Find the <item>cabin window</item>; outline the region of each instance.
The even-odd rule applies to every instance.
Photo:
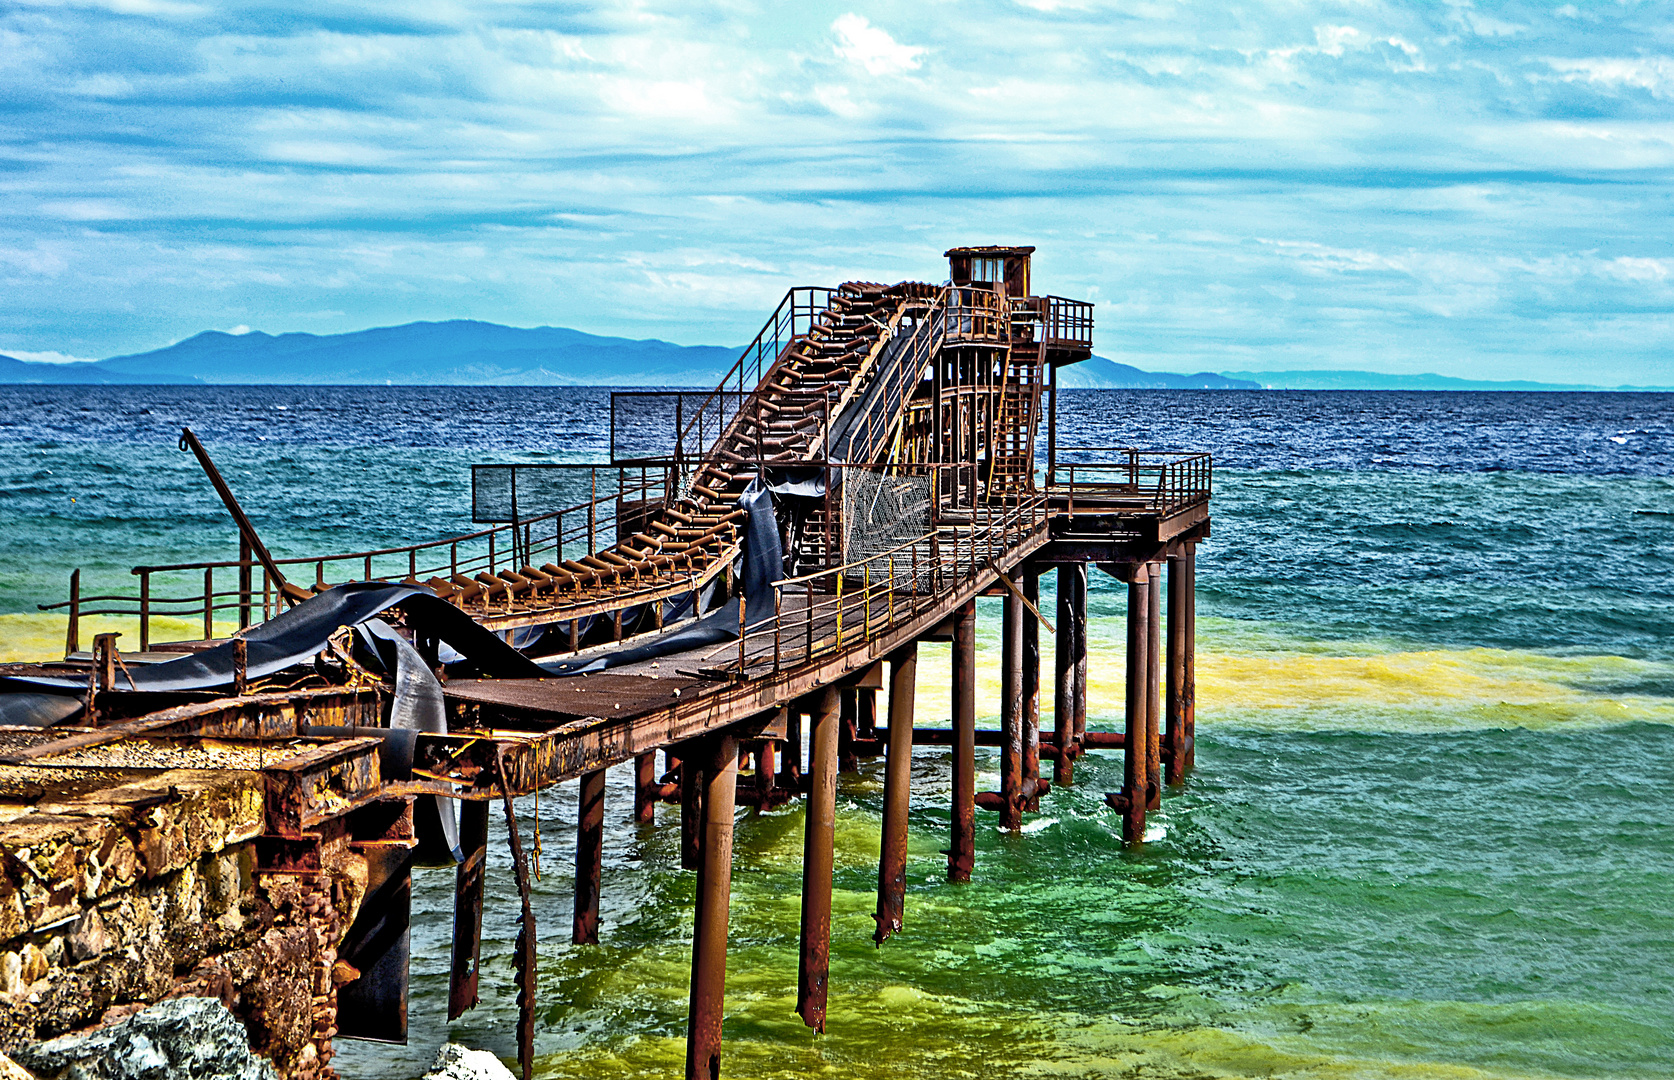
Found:
[[[977,257],[972,259],[971,270],[971,280],[975,283],[997,284],[1004,281],[1004,258]]]

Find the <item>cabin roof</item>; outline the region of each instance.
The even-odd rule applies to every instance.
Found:
[[[1033,246],[971,246],[951,248],[944,252],[944,257],[950,258],[957,255],[1026,256],[1031,254],[1037,249]]]

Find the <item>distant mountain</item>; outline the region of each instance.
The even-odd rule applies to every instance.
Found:
[[[0,384],[107,384],[186,383],[200,381],[192,378],[139,376],[110,371],[100,362],[45,363],[20,360],[0,354]]]
[[[1086,361],[1058,369],[1058,386],[1068,389],[1261,389],[1260,383],[1208,372],[1187,375],[1172,373],[1148,372],[1132,366],[1115,362],[1095,355]]]
[[[662,341],[598,336],[560,327],[516,328],[475,321],[455,320],[443,322],[421,322],[335,335],[205,332],[163,349],[100,361],[97,367],[121,375],[200,379],[207,383],[270,384],[537,385],[652,385],[713,386],[737,358],[738,349],[708,346],[681,346]]]
[[[712,387],[737,358],[738,349],[601,336],[558,327],[517,328],[477,321],[418,322],[335,335],[204,332],[163,349],[98,361],[51,364],[0,356],[0,383],[114,384],[119,383],[491,385],[613,385]],[[1180,374],[1148,371],[1097,356],[1059,371],[1059,386],[1072,389],[1504,390],[1508,391],[1599,390],[1594,386],[1472,380],[1436,375],[1389,375],[1371,372],[1314,370]]]
[[[1231,372],[1231,376],[1252,381],[1263,389],[1324,390],[1461,390],[1484,391],[1584,391],[1657,389],[1641,387],[1602,387],[1597,385],[1544,383],[1531,381],[1499,381],[1475,380],[1431,374],[1399,375],[1360,371],[1314,370]]]

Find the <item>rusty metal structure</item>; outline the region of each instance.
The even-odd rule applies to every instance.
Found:
[[[1193,767],[1195,545],[1209,536],[1209,455],[1066,445],[1056,427],[1058,370],[1092,355],[1092,305],[1031,291],[1030,247],[951,249],[947,282],[792,289],[714,391],[615,394],[609,462],[578,466],[481,466],[474,480],[481,531],[392,549],[284,559],[269,554],[200,443],[185,434],[240,529],[238,561],[135,568],[136,595],[84,596],[72,576],[65,661],[0,670],[13,685],[57,678],[53,721],[0,728],[0,1050],[103,1022],[170,995],[221,996],[286,1077],[329,1077],[333,1038],[405,1039],[409,872],[425,851],[457,864],[449,1018],[475,1005],[490,813],[504,813],[523,907],[515,957],[522,1075],[532,1075],[537,933],[514,798],[576,781],[580,804],[572,941],[598,941],[605,769],[633,763],[636,821],[653,822],[663,802],[680,818],[683,864],[697,875],[686,1076],[720,1076],[734,812],[807,799],[798,1014],[823,1031],[829,994],[833,828],[838,777],[862,756],[887,757],[875,938],[880,945],[910,924],[903,888],[912,747],[952,747],[948,878],[971,880],[978,809],[1015,829],[1088,750],[1121,751],[1125,780],[1106,800],[1122,814],[1124,841],[1142,843],[1147,812]],[[1128,583],[1127,695],[1124,731],[1086,730],[1088,566]],[[344,595],[388,597],[376,614],[424,663],[377,666],[347,620],[295,664],[257,671],[261,635]],[[976,728],[975,599],[1003,598],[1000,728]],[[919,724],[913,705],[918,642],[952,642],[952,714],[948,725]],[[111,612],[140,618],[138,650],[123,653],[109,634],[80,649],[80,619]],[[424,730],[396,722],[406,696],[434,683],[446,723]],[[146,690],[144,671],[195,661],[213,674],[191,689]],[[202,617],[202,641],[153,643],[149,626],[159,615]],[[1041,624],[1055,635],[1052,730],[1041,730]],[[1000,791],[975,791],[977,745],[1001,748]],[[1042,606],[1040,575],[1056,569],[1056,604]]]

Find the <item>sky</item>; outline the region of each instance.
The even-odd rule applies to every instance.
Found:
[[[1347,369],[1605,384],[1674,384],[1674,3],[1413,2],[996,0],[878,4],[404,2],[223,4],[182,0],[0,0],[0,352],[28,359],[99,358],[160,347],[205,329],[336,332],[424,319],[470,318],[702,344],[743,344],[791,285],[945,278],[944,248],[958,244],[1035,244],[1035,290],[1095,301],[1098,353],[1156,371]]]

